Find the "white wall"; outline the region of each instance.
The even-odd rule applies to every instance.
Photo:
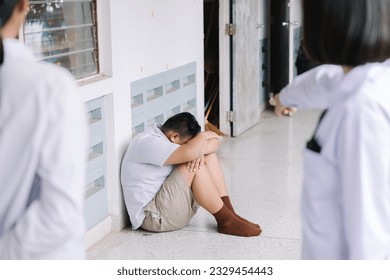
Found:
[[[197,65],[197,118],[203,127],[203,108],[204,104],[203,87],[203,0],[97,0],[100,58],[102,75],[80,81],[84,102],[105,95],[106,118],[107,130],[107,182],[109,193],[109,200],[110,216],[88,232],[86,236],[87,247],[91,245],[100,239],[111,230],[120,230],[127,222],[126,212],[123,200],[119,177],[121,160],[131,139],[131,107],[130,84],[134,81],[195,61]]]

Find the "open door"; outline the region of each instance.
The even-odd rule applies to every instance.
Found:
[[[220,98],[219,102],[220,110],[220,129],[231,136],[237,136],[256,124],[259,120],[261,111],[265,110],[265,104],[269,94],[269,63],[270,59],[269,54],[269,10],[271,0],[219,0],[219,74]]]
[[[271,56],[271,92],[276,93],[280,92],[280,90],[288,84],[290,80],[290,27],[292,24],[290,21],[290,0],[272,0],[271,3],[271,49],[270,48]]]
[[[220,128],[220,76],[219,49],[220,51],[219,32],[219,0],[203,0],[203,11],[204,33],[204,95],[205,107],[204,105],[205,113],[205,129],[213,131],[220,135],[227,135],[227,132],[222,132]]]
[[[270,59],[269,55],[270,43],[269,37],[270,27],[270,4],[271,0],[258,0],[259,8],[258,30],[259,48],[259,70],[259,79],[260,83],[259,84],[260,90],[259,94],[260,102],[260,108],[261,112],[265,110],[267,106],[270,93],[269,87],[270,83],[269,77],[270,75],[269,71]]]
[[[231,110],[229,114],[230,121],[232,122],[231,132],[232,136],[238,136],[259,121],[260,113],[259,82],[259,49],[258,30],[259,24],[258,19],[259,15],[258,10],[258,1],[248,0],[231,0],[231,9],[233,24],[233,30],[230,30],[232,37],[231,51],[232,51],[231,59],[232,73],[231,71],[232,83]]]

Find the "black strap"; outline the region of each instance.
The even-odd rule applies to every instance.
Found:
[[[2,65],[4,61],[4,51],[3,44],[1,36],[0,37],[0,65]]]
[[[316,134],[320,124],[323,118],[327,112],[327,110],[324,110],[320,116],[316,127],[312,137],[306,144],[306,148],[312,151],[317,153],[321,153],[321,151],[322,147],[319,144],[316,138]]]

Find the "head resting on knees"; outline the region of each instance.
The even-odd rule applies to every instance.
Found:
[[[184,144],[194,137],[200,132],[201,128],[196,119],[193,115],[187,112],[182,112],[171,117],[161,126],[161,130],[167,137],[172,143],[176,143],[180,145]]]

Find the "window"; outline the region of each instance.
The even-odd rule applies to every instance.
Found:
[[[23,31],[25,44],[31,48],[36,56],[42,60],[54,63],[66,68],[77,78],[81,78],[96,74],[98,73],[98,60],[96,20],[96,0],[30,0],[30,11],[27,16]]]

